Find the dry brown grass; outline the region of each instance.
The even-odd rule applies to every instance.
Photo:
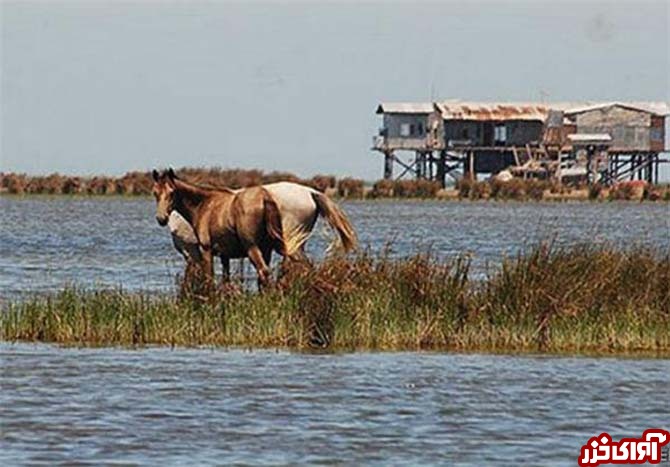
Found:
[[[229,286],[209,297],[197,290],[183,291],[182,297],[107,291],[68,289],[56,294],[10,303],[0,315],[0,329],[4,340],[42,341],[84,345],[133,344],[274,346],[303,348],[326,347],[333,349],[444,349],[501,351],[596,352],[652,352],[670,356],[670,254],[646,249],[623,251],[608,247],[579,246],[562,249],[545,244],[505,261],[484,280],[470,280],[468,257],[439,261],[427,253],[400,259],[361,253],[353,257],[334,257],[312,266],[297,262],[284,271],[276,286],[260,294]]]
[[[358,179],[348,177],[338,181],[337,186],[337,193],[339,197],[345,198],[349,198],[358,199],[363,198],[365,193],[364,188],[364,180]]]
[[[289,172],[264,172],[260,170],[229,169],[215,168],[183,168],[176,170],[183,178],[194,183],[218,187],[240,188],[281,181],[290,181],[310,186],[322,192],[327,192],[343,198],[360,199],[395,198],[454,199],[445,195],[438,182],[423,180],[379,180],[368,190],[363,180],[349,177],[338,179],[331,175],[316,175],[310,178],[301,178]],[[474,200],[486,199],[527,201],[532,200],[631,200],[670,201],[670,186],[652,186],[640,181],[622,182],[610,188],[595,185],[578,189],[548,181],[531,179],[525,180],[516,178],[508,181],[472,181],[466,176],[456,184],[458,198]],[[77,195],[124,195],[137,196],[150,194],[152,182],[149,172],[134,171],[117,178],[104,176],[84,177],[53,174],[45,176],[31,176],[24,174],[0,173],[0,193],[20,194]]]

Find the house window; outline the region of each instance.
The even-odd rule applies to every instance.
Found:
[[[462,131],[462,137],[465,141],[466,140],[469,138],[469,133],[467,128],[464,128]]]
[[[494,139],[496,143],[505,143],[507,139],[507,134],[506,127],[503,123],[502,125],[496,125],[494,128]]]
[[[403,137],[409,137],[410,135],[410,124],[408,123],[402,123],[400,126],[400,136]]]
[[[661,128],[651,128],[650,131],[650,139],[654,141],[662,141],[663,137],[663,129]]]

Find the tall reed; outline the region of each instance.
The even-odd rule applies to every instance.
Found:
[[[107,290],[66,289],[58,293],[12,302],[0,314],[2,338],[9,341],[40,341],[82,345],[224,345],[346,349],[440,349],[502,351],[597,352],[651,352],[670,356],[670,254],[641,248],[623,251],[610,247],[579,246],[567,248],[544,244],[507,259],[484,279],[470,278],[470,260],[465,256],[443,261],[428,253],[398,259],[364,252],[352,257],[333,257],[313,266],[298,263],[286,268],[274,287],[262,293],[230,288],[207,299]]]

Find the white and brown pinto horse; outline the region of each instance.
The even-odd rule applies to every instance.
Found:
[[[175,247],[179,250],[189,263],[201,263],[207,276],[213,280],[213,256],[220,256],[225,280],[229,275],[229,259],[248,257],[258,272],[260,285],[266,285],[269,279],[269,266],[273,250],[287,257],[299,257],[319,215],[323,216],[338,234],[345,252],[356,246],[356,235],[346,216],[336,204],[321,192],[296,183],[282,182],[236,190],[221,188],[206,188],[188,183],[180,179],[170,169],[160,174],[153,170],[154,186],[153,191],[157,201],[157,219],[160,225],[169,225]]]

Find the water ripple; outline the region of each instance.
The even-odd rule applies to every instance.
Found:
[[[606,429],[615,437],[637,435],[650,426],[668,427],[667,388],[670,360],[465,355],[402,353],[311,355],[278,352],[195,349],[64,349],[46,345],[0,345],[3,377],[0,397],[1,465],[28,463],[212,464],[249,463],[264,465],[306,463],[481,464],[514,465],[534,459],[540,464],[573,464],[581,446],[589,437]]]
[[[67,284],[122,286],[128,289],[168,290],[173,288],[174,275],[182,269],[182,260],[174,250],[167,230],[158,226],[154,219],[154,201],[144,198],[25,197],[0,197],[3,221],[0,231],[0,299],[31,291],[53,291]],[[474,254],[474,272],[484,274],[488,266],[497,264],[503,255],[510,255],[541,239],[551,238],[561,244],[608,241],[628,245],[634,243],[670,249],[670,203],[581,203],[449,202],[383,201],[379,202],[346,202],[344,206],[358,232],[362,244],[379,250],[392,239],[392,254],[405,254],[430,247],[437,255],[448,256],[469,253]],[[324,228],[317,226],[314,238],[309,245],[309,255],[319,256],[325,249],[327,239],[321,234]]]

